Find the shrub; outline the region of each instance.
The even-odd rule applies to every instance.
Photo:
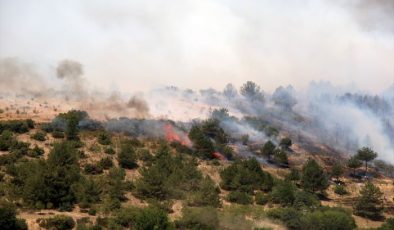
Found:
[[[267,204],[269,200],[268,196],[261,192],[257,192],[255,196],[255,200],[256,204],[263,205]]]
[[[253,201],[252,197],[245,192],[233,191],[232,191],[227,195],[226,199],[230,202],[246,205],[247,204],[251,204]]]
[[[222,188],[228,190],[237,190],[251,193],[255,190],[260,189],[266,191],[272,190],[273,183],[273,179],[271,175],[267,173],[262,170],[260,165],[256,159],[252,158],[253,159],[236,161],[231,165],[223,170],[220,174],[222,180],[221,185]]]
[[[296,191],[294,197],[293,207],[299,210],[314,210],[316,209],[320,206],[320,202],[318,198],[315,194],[303,191]]]
[[[6,202],[2,201],[0,204],[0,228],[3,230],[27,230],[27,226],[25,220],[16,218],[16,209],[13,204]]]
[[[339,195],[346,195],[348,193],[345,186],[341,185],[335,185],[334,190],[335,193]]]
[[[331,229],[352,230],[356,228],[355,222],[352,216],[348,213],[342,210],[332,208],[334,209],[329,209],[321,211],[316,211],[311,213],[307,213],[303,219],[303,228],[312,230]]]
[[[101,132],[99,133],[97,138],[99,143],[102,145],[109,145],[112,143],[111,139],[111,135],[109,133],[102,131],[104,132]]]
[[[191,194],[191,200],[188,205],[199,206],[206,206],[219,207],[221,206],[221,202],[219,196],[220,191],[209,176],[207,176],[202,180],[198,189],[192,196]]]
[[[279,145],[283,147],[284,148],[289,148],[292,144],[292,140],[290,138],[286,137],[282,139],[281,140]]]
[[[283,206],[290,205],[294,202],[295,196],[295,192],[296,188],[295,187],[291,182],[285,181],[281,181],[274,187],[271,193],[271,198],[274,203],[277,203],[283,205]]]
[[[38,219],[40,227],[42,227],[46,229],[61,230],[69,230],[73,229],[75,225],[75,221],[71,217],[63,215],[57,215],[55,216],[50,218],[42,219]]]
[[[104,150],[106,154],[112,155],[115,154],[115,151],[112,146],[105,147],[105,150]]]
[[[31,138],[36,140],[39,141],[45,141],[46,139],[46,135],[45,133],[41,131],[38,131],[32,135]]]
[[[171,225],[167,215],[165,212],[159,209],[150,207],[146,208],[136,208],[125,208],[121,209],[116,213],[115,218],[116,223],[120,224],[121,226],[129,228],[138,230],[155,229],[170,229]]]
[[[111,158],[109,157],[104,157],[106,158],[102,158],[99,162],[99,164],[98,164],[100,168],[104,169],[108,169],[112,167],[113,166],[113,162]]]
[[[88,174],[99,174],[103,173],[103,167],[102,169],[101,165],[98,165],[87,163],[84,168],[84,172]]]
[[[379,230],[390,230],[394,229],[394,218],[388,218],[382,226],[377,229]]]
[[[29,150],[27,155],[31,157],[37,157],[41,156],[45,153],[44,149],[41,148],[36,145],[35,146],[34,148]]]
[[[293,229],[295,230],[302,229],[306,229],[307,228],[303,228],[302,215],[302,213],[297,210],[293,208],[278,208],[276,209],[271,209],[267,211],[267,215],[269,218],[281,220],[289,229]]]
[[[218,217],[217,212],[214,208],[208,207],[204,208],[184,208],[182,211],[183,214],[181,219],[177,220],[175,223],[177,229],[196,229],[213,230],[218,229],[219,221]]]

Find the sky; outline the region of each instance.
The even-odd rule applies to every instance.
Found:
[[[247,80],[252,80],[268,91],[273,91],[277,86],[290,84],[298,88],[306,87],[311,81],[329,81],[336,85],[348,85],[373,92],[380,92],[394,83],[394,0],[388,0],[240,0],[134,0],[130,1],[76,0],[61,1],[57,0],[0,0],[0,58],[13,57],[29,63],[41,71],[46,78],[54,77],[57,64],[65,59],[75,60],[83,65],[85,79],[92,88],[130,92],[142,91],[167,85],[196,89],[213,87],[220,90],[229,82],[239,86]]]

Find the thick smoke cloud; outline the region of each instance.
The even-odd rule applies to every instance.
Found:
[[[307,87],[308,82],[326,80],[338,85],[356,84],[362,89],[377,92],[382,90],[393,81],[394,70],[393,0],[306,0],[298,1],[276,0],[229,1],[217,0],[178,0],[170,2],[162,0],[149,1],[137,0],[129,2],[96,0],[79,1],[75,0],[65,1],[44,0],[37,3],[30,1],[16,0],[10,1],[0,0],[0,50],[0,57],[17,57],[28,62],[50,65],[64,59],[76,60],[84,65],[86,81],[95,88],[125,91],[142,91],[165,85],[174,85],[195,90],[208,87],[221,88],[224,83],[231,82],[238,87],[247,79],[255,82],[271,93],[278,85],[292,85],[297,88]]]

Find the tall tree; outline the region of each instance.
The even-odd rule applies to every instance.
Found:
[[[364,148],[359,149],[356,156],[357,156],[357,158],[365,162],[365,174],[367,173],[368,167],[368,162],[371,161],[376,158],[378,154],[371,149],[372,148],[366,147],[362,147]]]
[[[318,191],[322,191],[328,187],[328,182],[326,174],[321,166],[313,159],[309,159],[304,166],[302,172],[302,179],[301,177],[302,187],[307,191],[314,192]]]

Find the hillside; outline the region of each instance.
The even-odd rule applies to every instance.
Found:
[[[2,132],[0,140],[1,189],[2,211],[13,206],[17,211],[17,217],[25,220],[29,229],[124,229],[152,229],[155,225],[162,229],[306,229],[322,229],[318,226],[326,226],[331,218],[340,219],[341,229],[368,228],[378,228],[387,220],[394,217],[394,180],[384,175],[379,162],[369,163],[368,177],[364,178],[364,166],[358,166],[354,175],[352,169],[346,167],[347,156],[334,153],[319,143],[313,143],[320,152],[309,151],[305,144],[290,140],[283,130],[270,139],[279,141],[273,143],[272,156],[263,149],[267,142],[261,144],[245,136],[240,137],[224,131],[215,118],[203,120],[190,126],[168,120],[142,120],[124,119],[101,122],[93,120],[85,112],[73,110],[54,115],[40,111],[34,117],[29,111],[16,114],[17,108],[9,109],[1,114],[0,128]],[[360,198],[360,191],[370,182],[383,193],[378,196],[375,205],[384,208],[371,216],[355,212],[355,206]],[[323,181],[309,180],[306,165],[316,161],[319,168],[311,171],[313,179],[320,176]],[[341,169],[336,178],[333,168],[339,165]],[[384,174],[392,173],[388,167]],[[330,229],[340,229],[333,224]],[[347,192],[338,192],[338,187]]]

